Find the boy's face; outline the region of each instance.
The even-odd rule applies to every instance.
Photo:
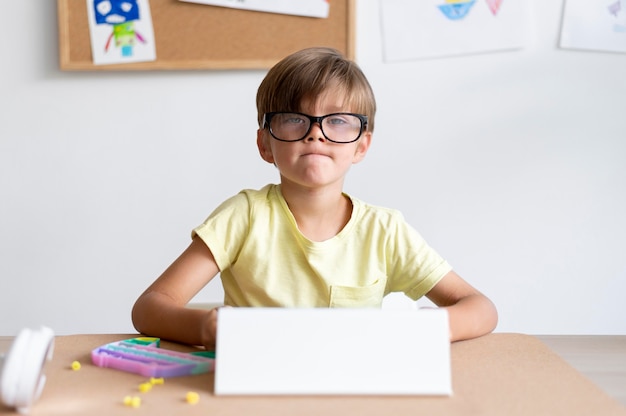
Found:
[[[311,127],[309,134],[302,140],[295,142],[282,142],[272,138],[267,128],[258,130],[257,143],[262,158],[269,163],[274,163],[281,173],[281,183],[287,183],[308,188],[318,188],[335,184],[341,187],[346,174],[352,164],[360,162],[367,152],[371,141],[371,132],[364,131],[361,137],[354,143],[334,143],[326,139],[322,133],[319,124],[315,123]],[[346,108],[343,96],[327,92],[319,97],[315,102],[303,101],[300,111],[308,115],[319,116],[339,112],[351,112],[352,108]]]

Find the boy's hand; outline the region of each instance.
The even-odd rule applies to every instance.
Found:
[[[215,350],[217,327],[217,319],[220,308],[229,306],[221,306],[212,309],[208,311],[206,315],[202,324],[202,333],[201,335],[202,343],[206,350],[210,350],[211,351]]]

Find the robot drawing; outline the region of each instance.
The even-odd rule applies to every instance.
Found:
[[[136,0],[94,0],[94,7],[96,24],[107,24],[112,26],[112,32],[108,38],[105,47],[105,52],[108,52],[112,39],[114,42],[115,46],[121,49],[121,55],[124,57],[129,57],[133,55],[133,49],[135,45],[136,39],[143,43],[147,43],[140,33],[135,30],[135,21],[140,19],[139,7]]]

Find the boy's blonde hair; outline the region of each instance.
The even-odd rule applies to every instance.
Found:
[[[308,100],[315,101],[321,94],[331,91],[343,94],[348,111],[368,116],[367,131],[373,131],[376,108],[375,97],[368,81],[363,73],[356,63],[347,59],[337,50],[330,48],[308,48],[294,53],[286,57],[271,68],[258,88],[256,99],[259,126],[262,127],[264,113],[279,111],[287,111],[300,112],[303,101]]]

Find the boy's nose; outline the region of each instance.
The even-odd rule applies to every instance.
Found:
[[[309,141],[319,140],[323,141],[326,140],[326,139],[322,131],[321,126],[319,122],[316,122],[312,123],[308,134],[306,135],[308,136],[306,140]]]

